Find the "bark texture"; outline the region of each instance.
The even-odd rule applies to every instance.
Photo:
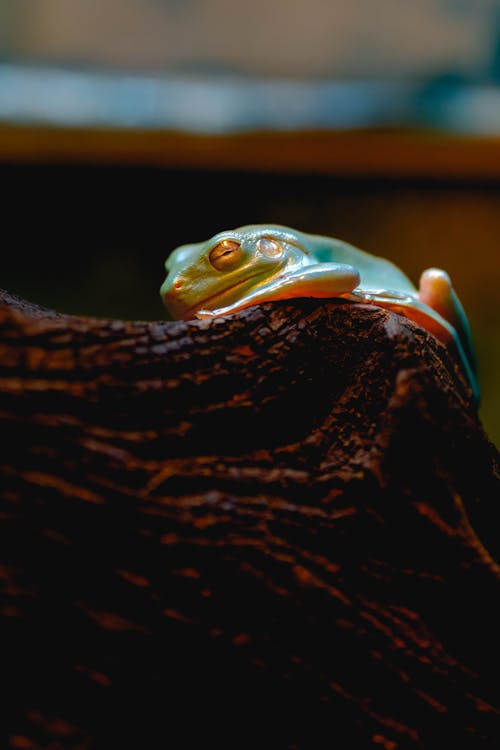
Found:
[[[226,320],[178,322],[130,322],[84,319],[54,314],[3,294],[0,306],[0,583],[2,623],[2,688],[5,717],[0,726],[2,747],[107,750],[115,748],[377,749],[497,748],[500,734],[498,675],[499,608],[499,490],[497,453],[481,430],[466,382],[449,351],[410,321],[377,308],[348,303],[299,300],[250,308]]]

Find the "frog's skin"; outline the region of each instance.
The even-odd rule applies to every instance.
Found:
[[[432,333],[447,345],[455,345],[477,400],[479,394],[470,329],[466,315],[446,272],[431,268],[423,272],[418,291],[402,271],[389,261],[369,254],[337,239],[304,233],[281,225],[250,225],[221,232],[205,242],[183,245],[174,250],[166,261],[167,275],[160,292],[168,311],[173,319],[210,318],[231,314],[244,308],[264,302],[300,297],[337,298],[377,305],[408,317]]]

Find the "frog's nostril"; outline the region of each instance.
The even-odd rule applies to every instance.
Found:
[[[183,285],[183,284],[182,280],[177,280],[173,285],[175,289],[180,289]]]

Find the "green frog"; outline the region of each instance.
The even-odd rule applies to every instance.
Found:
[[[182,245],[172,252],[166,262],[167,276],[159,292],[172,319],[211,318],[232,314],[250,306],[265,302],[303,297],[324,298],[343,298],[355,302],[377,305],[407,317],[426,329],[448,346],[455,346],[477,401],[479,394],[471,332],[465,312],[446,272],[435,268],[426,269],[421,276],[418,290],[401,270],[388,260],[370,254],[338,239],[306,233],[280,225],[249,225],[219,233],[205,242]]]

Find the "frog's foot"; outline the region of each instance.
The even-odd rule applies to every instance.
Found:
[[[471,337],[466,315],[446,273],[437,269],[429,269],[422,274],[420,290],[418,296],[389,290],[365,290],[357,289],[350,294],[351,299],[380,306],[407,317],[430,332],[447,346],[456,349],[471,386],[476,402],[479,402],[479,390]]]
[[[349,295],[351,299],[362,303],[376,305],[405,316],[432,333],[437,338],[447,345],[458,336],[448,321],[432,308],[421,301],[417,295],[393,290],[375,289],[356,289]]]
[[[304,297],[323,298],[333,298],[348,294],[359,285],[360,277],[358,271],[352,266],[334,263],[323,263],[302,267],[295,271],[278,276],[268,281],[228,306],[212,309],[199,309],[196,313],[197,318],[211,318],[231,314],[247,307],[266,302]]]

